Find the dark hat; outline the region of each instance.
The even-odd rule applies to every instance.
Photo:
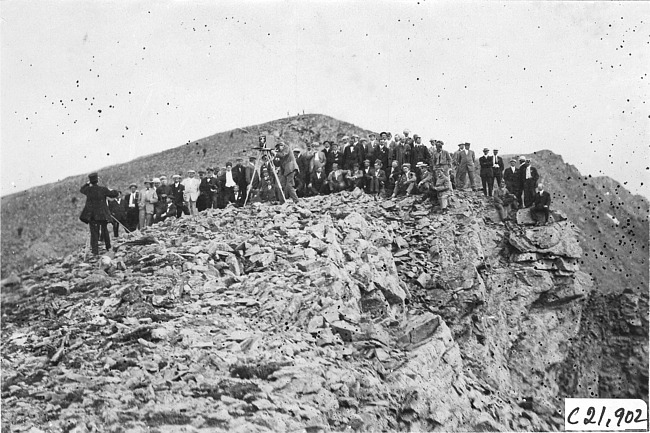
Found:
[[[249,161],[255,161],[256,159],[256,157],[254,156],[250,156],[249,159]]]
[[[458,144],[459,148],[460,146],[464,146],[466,144],[464,143],[460,143]]]
[[[225,166],[228,167],[228,166],[232,167],[233,163],[232,165],[232,162],[228,161],[229,162],[226,162]]]
[[[151,180],[146,180],[142,183],[147,184],[153,184],[153,181]]]
[[[444,144],[444,142],[440,140],[438,140],[434,143],[437,145],[443,146]]]
[[[205,171],[210,172],[214,172],[214,168],[213,167],[209,167],[205,169],[207,170]]]
[[[380,159],[376,159],[375,161],[375,165],[376,164],[382,165],[382,161]]]
[[[353,165],[353,167],[359,167],[359,163],[358,162],[354,162]]]
[[[199,175],[207,173],[205,171],[201,170],[199,170],[198,173]]]
[[[88,175],[88,177],[90,182],[97,182],[98,180],[98,173],[95,172]]]
[[[489,152],[490,149],[488,148],[484,148],[483,151],[485,152]]]
[[[421,137],[417,134],[414,134],[413,137],[413,139],[419,138]]]

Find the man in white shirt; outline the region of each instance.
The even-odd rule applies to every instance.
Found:
[[[235,188],[237,185],[232,170],[232,162],[227,162],[225,167],[225,171],[221,175],[219,180],[222,188],[222,192],[223,200],[222,206],[226,206],[230,203],[235,203]]]
[[[181,182],[184,186],[184,199],[189,205],[190,214],[195,215],[198,213],[196,207],[196,202],[198,198],[199,194],[200,179],[195,177],[196,173],[195,170],[188,170],[188,177]]]

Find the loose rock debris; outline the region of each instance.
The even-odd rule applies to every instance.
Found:
[[[577,332],[573,320],[580,315],[580,300],[590,289],[590,280],[579,272],[576,259],[581,254],[569,222],[538,228],[493,223],[486,198],[458,192],[447,215],[431,213],[431,205],[412,198],[378,203],[368,196],[334,195],[307,199],[301,204],[209,210],[195,217],[169,221],[116,241],[117,250],[84,264],[81,253],[41,265],[3,283],[2,364],[3,431],[129,432],[204,431],[309,431],[560,430],[563,418],[549,410],[553,391],[537,392],[545,376],[531,381],[529,372],[541,364],[561,359],[564,353],[559,341]],[[517,403],[522,395],[535,395],[541,402],[524,409]],[[547,341],[546,354],[529,352],[541,334]]]

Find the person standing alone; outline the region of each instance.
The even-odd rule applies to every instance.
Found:
[[[109,252],[111,247],[110,236],[107,226],[108,222],[112,219],[108,207],[106,198],[115,198],[119,195],[118,191],[110,189],[106,187],[98,185],[99,177],[97,173],[93,173],[89,175],[89,181],[81,187],[80,192],[87,197],[85,205],[80,216],[80,220],[89,225],[90,233],[90,244],[93,255],[98,255],[99,251],[98,243],[100,238],[100,234],[105,243],[106,248]]]

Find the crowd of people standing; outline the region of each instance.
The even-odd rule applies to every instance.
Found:
[[[129,231],[140,230],[171,217],[195,214],[209,208],[224,208],[229,205],[242,206],[248,202],[262,202],[281,203],[288,199],[299,202],[300,198],[356,190],[378,198],[392,199],[402,196],[418,195],[435,203],[441,213],[447,212],[450,197],[454,190],[482,191],[485,196],[494,197],[494,204],[502,220],[507,220],[515,209],[530,207],[531,213],[540,223],[548,221],[550,196],[539,182],[539,173],[527,157],[512,158],[507,168],[497,150],[484,148],[478,162],[470,143],[459,143],[456,152],[447,151],[442,140],[430,139],[427,147],[420,136],[405,129],[401,135],[383,132],[362,137],[356,134],[341,137],[338,142],[329,141],[308,143],[303,147],[293,146],[280,140],[273,149],[265,149],[256,156],[241,158],[220,168],[208,167],[204,170],[188,170],[186,177],[176,174],[170,176],[171,183],[165,175],[146,180],[140,185],[132,183],[124,196],[121,191],[103,190],[106,212],[99,212],[106,221],[98,227],[91,225],[91,240],[95,252],[97,239],[104,239],[110,245],[106,223],[113,223],[113,236],[118,237],[120,226]],[[97,174],[93,173],[93,178],[80,190],[90,198],[89,187],[97,184]],[[475,172],[478,163],[482,188],[476,187]]]

